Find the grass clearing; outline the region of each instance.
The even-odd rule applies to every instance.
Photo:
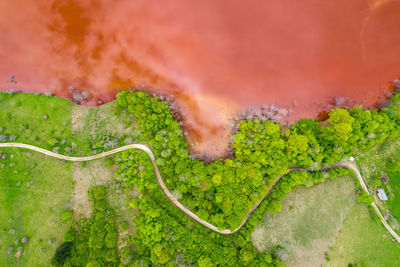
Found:
[[[288,258],[287,262],[288,266],[320,266],[325,260],[324,253],[328,251],[332,245],[345,217],[350,208],[355,202],[354,189],[355,191],[354,180],[350,177],[345,176],[317,185],[309,189],[303,187],[299,187],[289,193],[283,203],[283,207],[281,212],[276,214],[267,213],[260,224],[256,228],[252,235],[253,243],[259,251],[273,250],[278,246],[284,247],[287,253]]]
[[[49,150],[57,150],[61,153],[71,153],[67,147],[71,147],[72,142],[71,137],[71,111],[72,103],[68,100],[60,98],[42,95],[26,94],[16,94],[0,93],[0,142],[21,142],[42,147]],[[15,140],[9,138],[14,135]],[[46,120],[44,116],[49,116]],[[6,135],[6,140],[3,139]]]
[[[107,186],[108,184],[113,183],[113,178],[114,174],[113,170],[105,165],[106,160],[101,159],[93,161],[87,162],[85,167],[81,167],[80,163],[73,163],[72,170],[72,178],[74,183],[74,187],[72,196],[74,205],[74,210],[75,216],[83,216],[89,219],[92,208],[88,196],[88,192],[89,188],[96,186],[101,185]]]
[[[110,185],[110,200],[115,210],[125,216],[119,221],[123,221],[132,214],[123,212],[124,197],[127,198],[113,181],[113,169],[106,166],[107,158],[87,163],[85,169],[78,163],[67,163],[61,165],[61,161],[36,152],[20,149],[1,149],[9,158],[0,160],[0,266],[48,266],[55,250],[62,240],[67,225],[59,218],[64,209],[71,209],[75,207],[78,212],[84,213],[91,210],[87,195],[89,187],[95,185]],[[100,140],[105,135],[114,135],[119,138],[129,133],[129,128],[125,132],[119,131],[124,128],[118,118],[113,115],[114,103],[110,103],[98,108],[88,108],[72,105],[69,100],[41,95],[0,93],[0,109],[5,112],[0,113],[0,142],[21,142],[35,145],[58,153],[70,155],[95,154],[90,148],[94,148],[99,140],[101,146],[109,140]],[[21,240],[23,236],[28,236],[30,240],[27,244],[22,245]],[[23,249],[20,259],[15,258],[18,248]],[[76,184],[73,190],[73,180]]]
[[[77,143],[83,155],[94,154],[117,147],[122,140],[126,143],[133,143],[139,139],[140,131],[134,127],[125,127],[123,119],[114,115],[115,102],[111,102],[99,107],[93,108],[78,106],[72,106],[72,129],[74,142]]]
[[[344,221],[342,227],[334,245],[334,251],[329,252],[331,260],[326,266],[346,266],[351,263],[356,263],[361,267],[377,267],[400,266],[400,245],[394,241],[383,225],[372,220],[365,205],[355,204],[349,212],[347,217]]]
[[[60,160],[50,158],[41,154],[14,149],[3,149],[9,156],[7,160],[0,159],[1,168],[0,173],[0,260],[1,266],[48,266],[57,246],[62,242],[62,237],[67,225],[59,218],[63,210],[72,208],[70,197],[72,186],[71,181],[71,164],[62,165]],[[24,244],[20,241],[26,235],[29,239],[28,243]],[[18,260],[15,256],[16,252],[22,249],[22,254]]]

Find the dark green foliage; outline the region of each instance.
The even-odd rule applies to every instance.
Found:
[[[323,123],[308,119],[301,120],[288,128],[269,121],[262,122],[257,119],[245,121],[240,121],[237,132],[233,135],[234,158],[214,161],[206,165],[203,161],[190,158],[189,148],[178,122],[173,117],[167,104],[142,92],[125,92],[118,95],[115,113],[133,117],[140,127],[145,143],[151,147],[166,185],[178,198],[180,202],[202,218],[222,229],[234,229],[238,227],[251,207],[263,197],[279,175],[285,175],[275,186],[271,192],[249,219],[245,225],[237,234],[229,236],[219,235],[190,220],[177,208],[171,204],[157,184],[152,165],[147,155],[140,151],[123,151],[115,161],[120,167],[116,172],[116,178],[128,188],[135,186],[142,195],[129,203],[131,207],[140,211],[134,221],[137,233],[129,240],[136,246],[138,255],[131,262],[136,263],[142,262],[163,264],[176,262],[179,254],[183,256],[183,260],[205,266],[257,266],[282,265],[282,261],[267,254],[259,254],[251,244],[250,235],[256,225],[266,211],[279,212],[281,208],[281,200],[295,187],[299,185],[309,186],[350,173],[348,169],[328,169],[331,165],[342,159],[350,156],[357,150],[365,150],[388,138],[400,136],[400,111],[395,105],[387,107],[380,112],[358,108],[332,110],[328,121]],[[317,172],[298,171],[287,174],[292,167],[312,169]],[[316,171],[324,167],[326,172]]]
[[[116,229],[114,212],[108,207],[105,197],[106,197],[106,188],[100,186],[89,189],[90,194],[89,194],[93,201],[93,211],[90,219],[81,219],[73,222],[64,235],[64,244],[69,244],[69,253],[59,254],[62,255],[66,255],[60,264],[66,266],[106,266],[118,266],[119,259],[116,246],[117,246],[118,233]],[[60,247],[61,252],[65,250],[64,248]],[[57,252],[54,258],[58,258]]]
[[[73,248],[73,243],[71,242],[64,242],[58,247],[52,260],[52,263],[58,266],[62,266],[69,257],[71,256],[71,252]]]

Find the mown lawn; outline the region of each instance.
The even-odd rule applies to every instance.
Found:
[[[66,209],[71,208],[70,197],[72,186],[71,181],[71,167],[68,163],[64,165],[59,160],[50,158],[38,153],[14,149],[1,149],[10,157],[6,159],[0,159],[0,266],[48,266],[57,246],[62,242],[62,237],[67,225],[60,218],[61,213]],[[28,243],[24,244],[20,241],[25,236],[29,238]],[[21,256],[18,260],[15,256],[18,250],[22,250]]]

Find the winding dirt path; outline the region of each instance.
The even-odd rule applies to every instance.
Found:
[[[39,152],[55,158],[76,162],[89,161],[101,158],[130,149],[136,149],[144,151],[149,157],[153,165],[158,184],[169,199],[175,205],[190,217],[207,228],[221,234],[232,234],[240,230],[252,214],[259,206],[269,194],[277,182],[286,174],[278,176],[262,199],[255,204],[249,211],[239,226],[232,231],[228,229],[220,230],[215,226],[203,220],[184,206],[173,196],[164,183],[157,165],[155,161],[155,157],[151,150],[146,145],[138,144],[132,144],[128,145],[95,155],[83,157],[77,157],[61,155],[42,148],[27,144],[19,143],[0,143],[0,147],[6,147],[23,148]],[[370,194],[362,176],[354,162],[341,162],[332,166],[331,168],[336,168],[341,167],[350,169],[354,171],[364,191]],[[374,201],[372,205],[375,211],[381,219],[382,223],[394,238],[400,243],[400,238],[388,224],[382,215]],[[293,168],[288,172],[297,171],[310,171],[302,168]],[[317,171],[323,171],[330,168],[323,168]]]

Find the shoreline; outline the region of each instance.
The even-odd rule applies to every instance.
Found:
[[[320,111],[313,118],[309,117],[304,117],[293,120],[288,119],[298,105],[295,101],[292,106],[285,108],[274,104],[270,105],[264,104],[256,108],[249,108],[242,112],[236,112],[226,120],[225,125],[221,125],[224,136],[220,139],[218,144],[211,144],[212,148],[205,147],[205,149],[195,149],[199,142],[198,139],[203,138],[200,133],[195,130],[188,119],[184,108],[177,100],[175,95],[162,93],[153,91],[152,88],[143,85],[126,90],[117,89],[112,100],[103,102],[100,98],[91,95],[88,91],[81,91],[71,87],[68,89],[69,93],[66,97],[51,93],[29,92],[24,92],[23,89],[17,90],[13,88],[7,91],[0,91],[1,92],[12,94],[16,93],[21,94],[45,95],[51,97],[57,97],[69,100],[74,104],[93,108],[115,101],[118,93],[122,91],[144,92],[154,97],[158,97],[159,101],[163,101],[168,104],[174,118],[180,125],[188,143],[191,157],[199,159],[208,163],[218,159],[233,158],[232,137],[238,130],[238,123],[242,120],[252,120],[256,118],[262,121],[269,120],[279,124],[283,127],[288,127],[293,124],[302,119],[314,119],[320,121],[324,121],[329,118],[328,114],[330,110],[337,108],[350,107],[357,106],[354,100],[337,97],[332,97],[325,105],[327,108],[320,108]],[[379,110],[387,105],[391,96],[400,90],[400,80],[394,80],[388,88],[389,93],[385,93],[383,97],[384,101],[377,100],[375,104],[370,106],[369,109],[374,109]],[[74,92],[78,92],[79,98],[83,92],[84,97],[78,101],[74,100]],[[222,152],[215,148],[218,146],[223,147]],[[325,104],[320,103],[321,107]],[[85,98],[85,92],[87,93]]]

